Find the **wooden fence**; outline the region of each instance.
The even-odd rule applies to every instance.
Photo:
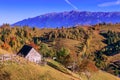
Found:
[[[21,64],[25,64],[32,63],[44,66],[44,64],[45,66],[47,62],[45,61],[43,61],[43,60],[38,63],[39,62],[31,62],[27,59],[23,57],[17,56],[19,55],[11,54],[1,54],[0,57],[0,64],[6,64],[6,65],[14,63]]]

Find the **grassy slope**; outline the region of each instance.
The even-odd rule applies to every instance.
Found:
[[[11,80],[73,80],[71,79],[76,80],[80,80],[76,78],[61,72],[47,65],[45,66],[41,66],[29,63],[30,64],[19,64],[13,63],[15,64],[9,65],[3,66],[5,67],[1,70],[4,71],[9,72],[11,76]]]
[[[101,71],[95,73],[91,76],[90,80],[120,80],[120,78],[118,78],[108,73]]]
[[[57,47],[59,43],[60,44],[59,48],[60,46],[63,47],[64,46],[65,47],[71,50],[70,51],[70,52],[75,54],[75,52],[79,49],[75,46],[78,46],[81,42],[77,40],[67,39],[60,39],[56,41],[56,45]]]
[[[113,56],[109,56],[108,61],[109,62],[114,62],[120,60],[120,53],[118,54],[117,54]]]
[[[0,48],[0,54],[8,54],[13,52],[9,52]]]
[[[49,65],[54,68],[66,74],[68,74],[76,78],[80,78],[80,76],[74,73],[67,69],[61,64],[53,60],[49,59],[47,60],[48,64]]]
[[[106,26],[108,25],[103,25],[100,30],[102,31],[106,30],[107,31],[109,30],[113,31],[120,32],[120,24],[116,25],[112,25]]]
[[[98,70],[100,71],[90,73],[90,75],[89,80],[109,80],[107,79],[112,80],[119,80],[119,78],[117,78],[117,77],[105,72]],[[88,80],[88,79],[87,75],[83,74],[79,76],[77,74],[73,73],[65,68],[60,64],[52,60],[48,60],[48,62],[50,62],[57,67],[56,68],[56,69],[64,73],[70,74],[72,76],[78,78],[78,77],[82,80]]]
[[[119,78],[113,75],[102,71],[97,71],[99,72],[91,73],[91,75],[89,77],[85,74],[81,74],[81,76],[82,80],[120,80]]]
[[[22,58],[21,62],[23,63],[19,64],[15,63],[6,65],[1,69],[2,71],[0,72],[5,72],[3,71],[10,73],[11,76],[11,80],[88,80],[88,79],[85,74],[83,74],[79,76],[74,73],[73,73],[65,68],[60,64],[54,61],[50,60],[48,61],[50,62],[56,66],[58,67],[56,68],[54,68],[47,65],[46,66],[42,66],[36,65],[32,63],[26,63],[26,60],[23,60]],[[118,80],[120,79],[108,73],[101,71],[99,71],[95,73],[90,73],[91,75],[89,79],[90,80],[109,80],[107,79],[112,80]]]

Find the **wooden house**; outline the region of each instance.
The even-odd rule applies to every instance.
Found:
[[[17,54],[18,55],[25,58],[30,61],[32,61],[30,62],[40,63],[42,59],[42,55],[39,53],[32,47],[28,45],[24,45],[22,48]]]

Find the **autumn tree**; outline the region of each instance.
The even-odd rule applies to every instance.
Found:
[[[70,51],[70,50],[64,47],[62,47],[56,54],[57,58],[57,62],[58,61],[62,63],[64,63],[65,59],[67,59],[68,55],[69,57]]]
[[[54,52],[52,48],[49,48],[47,44],[43,43],[41,43],[40,46],[40,52],[43,56],[44,57],[53,57],[54,56]]]

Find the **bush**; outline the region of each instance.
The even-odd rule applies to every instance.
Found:
[[[58,61],[62,63],[65,63],[65,58],[66,60],[68,55],[69,57],[70,51],[69,49],[62,47],[64,48],[61,48],[56,54],[57,58],[57,62]]]

